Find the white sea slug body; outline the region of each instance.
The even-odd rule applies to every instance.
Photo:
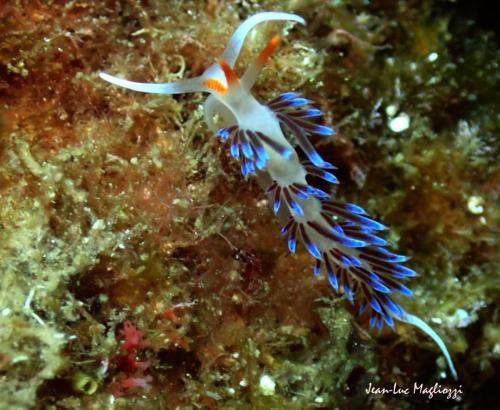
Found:
[[[309,181],[319,178],[332,183],[339,183],[332,172],[335,167],[322,159],[309,140],[310,135],[330,136],[334,134],[333,129],[322,124],[323,114],[306,99],[295,92],[287,92],[264,105],[258,102],[250,92],[263,66],[279,43],[279,37],[274,37],[240,79],[233,69],[246,36],[255,25],[268,20],[286,20],[305,24],[304,19],[297,15],[280,12],[263,12],[250,17],[241,24],[231,38],[220,60],[208,68],[201,76],[172,83],[155,84],[134,82],[100,73],[101,78],[115,85],[142,92],[169,94],[191,92],[206,92],[210,94],[204,104],[205,122],[224,141],[229,142],[231,155],[241,162],[243,176],[254,175],[269,197],[273,210],[285,224],[281,232],[288,237],[288,248],[295,253],[297,242],[303,243],[315,260],[314,274],[319,276],[323,270],[335,291],[343,293],[348,300],[359,305],[360,314],[367,312],[370,316],[370,325],[382,328],[385,324],[393,328],[396,320],[412,324],[430,336],[443,352],[453,377],[457,376],[452,360],[442,339],[421,319],[407,312],[391,298],[395,292],[411,297],[412,291],[402,283],[417,273],[401,264],[408,258],[390,252],[385,247],[388,243],[377,234],[386,226],[367,217],[365,211],[357,205],[332,200],[328,193],[313,186]],[[217,129],[213,118],[216,113],[222,118],[225,127]],[[305,160],[291,143],[290,135],[294,138]]]

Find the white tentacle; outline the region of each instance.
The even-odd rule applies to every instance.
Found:
[[[282,12],[261,12],[250,17],[242,23],[232,35],[222,57],[231,67],[233,67],[238,57],[246,37],[251,30],[257,25],[265,21],[278,20],[282,20],[295,21],[305,26],[305,21],[301,16],[294,14]]]

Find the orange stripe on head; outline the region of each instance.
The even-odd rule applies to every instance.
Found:
[[[268,44],[261,52],[257,59],[257,63],[261,65],[264,65],[272,54],[279,43],[281,39],[278,35],[276,35],[270,40]]]
[[[212,78],[209,78],[203,82],[203,86],[204,85],[208,88],[221,94],[225,94],[227,91],[227,87],[222,84],[221,82],[216,79]]]
[[[219,60],[219,64],[223,71],[227,81],[228,85],[230,86],[237,83],[240,80],[234,71],[224,60]]]

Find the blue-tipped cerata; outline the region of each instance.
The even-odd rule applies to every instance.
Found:
[[[314,129],[314,133],[319,135],[328,136],[334,135],[334,131],[332,128],[325,126],[321,125],[317,125]]]

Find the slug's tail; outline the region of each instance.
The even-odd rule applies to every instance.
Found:
[[[433,340],[440,349],[447,362],[451,373],[454,379],[458,381],[458,376],[451,357],[449,352],[444,342],[441,338],[430,326],[417,316],[412,315],[405,312],[405,314],[397,318],[406,323],[413,325],[432,338]]]

